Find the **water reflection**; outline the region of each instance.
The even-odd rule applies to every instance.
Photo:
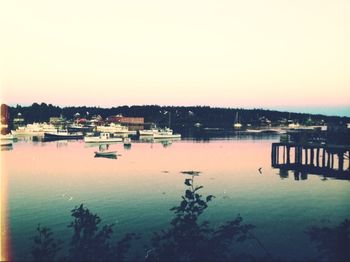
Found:
[[[235,249],[235,242],[242,242],[248,240],[255,240],[266,251],[266,255],[271,258],[269,253],[262,244],[250,231],[255,227],[250,224],[243,224],[243,219],[239,215],[233,220],[226,222],[218,228],[211,228],[209,221],[204,221],[200,222],[199,218],[208,207],[208,203],[214,199],[214,195],[202,196],[199,192],[204,186],[195,186],[194,181],[195,175],[199,175],[199,172],[193,171],[184,171],[185,174],[193,174],[191,178],[185,180],[186,189],[179,206],[176,206],[171,209],[174,213],[174,218],[171,220],[169,229],[155,232],[151,240],[151,244],[145,257],[145,261],[240,261],[249,257],[249,255]]]
[[[350,175],[348,174],[337,174],[330,172],[326,172],[330,170],[325,170],[325,173],[321,172],[323,173],[314,172],[311,170],[307,168],[303,168],[294,166],[290,166],[289,165],[289,169],[285,169],[288,168],[287,166],[279,167],[279,171],[278,175],[282,178],[280,179],[285,179],[289,177],[289,171],[292,171],[294,176],[294,180],[298,181],[301,180],[308,180],[308,176],[311,174],[312,175],[318,175],[322,177],[321,181],[326,181],[330,178],[342,180],[350,180]]]
[[[281,179],[285,179],[289,177],[289,171],[281,168],[279,171],[279,175]]]
[[[62,257],[58,258],[58,261],[123,261],[130,246],[130,241],[136,238],[136,234],[127,234],[115,244],[110,244],[110,239],[113,233],[113,224],[100,227],[101,219],[97,214],[93,214],[86,208],[82,204],[78,207],[76,207],[70,212],[74,220],[67,226],[73,230],[73,234],[68,249]],[[54,261],[58,256],[59,251],[63,248],[63,241],[54,238],[53,233],[50,228],[37,226],[37,234],[33,239],[33,244],[31,252],[34,261]]]
[[[117,145],[122,143],[120,142],[107,142],[109,143],[103,142],[91,142],[89,143],[84,143],[84,147],[87,148],[96,147],[101,148],[101,146],[104,147],[112,145]]]
[[[199,170],[203,172],[195,181],[217,197],[199,220],[209,219],[214,227],[221,221],[230,220],[232,210],[240,211],[244,218],[257,225],[256,231],[264,238],[264,242],[272,252],[280,257],[286,256],[292,261],[310,258],[314,252],[302,231],[301,225],[316,218],[326,218],[333,214],[338,219],[342,219],[348,215],[348,181],[333,180],[328,183],[323,183],[314,176],[308,176],[308,184],[298,182],[299,187],[289,181],[282,181],[270,164],[271,140],[254,141],[233,139],[235,140],[214,140],[209,143],[200,143],[187,140],[174,143],[171,147],[164,149],[161,143],[134,143],[132,150],[126,151],[122,145],[110,145],[110,149],[122,150],[123,157],[118,157],[118,161],[107,159],[93,159],[94,153],[98,148],[86,148],[83,141],[69,141],[67,147],[57,148],[55,142],[35,143],[17,142],[12,152],[3,152],[4,165],[2,174],[8,177],[9,220],[10,244],[15,260],[25,260],[29,251],[26,242],[32,234],[38,220],[61,233],[65,231],[64,227],[69,221],[68,211],[76,204],[83,203],[109,221],[115,221],[118,216],[118,223],[123,232],[141,232],[145,234],[167,227],[166,221],[172,221],[171,212],[166,212],[168,208],[174,206],[182,191],[181,182],[190,175],[179,175],[180,171]],[[72,201],[62,197],[63,192],[73,197]],[[293,171],[289,171],[289,179],[293,180]],[[263,175],[257,172],[261,166]],[[139,253],[143,251],[140,246]]]
[[[60,140],[56,142],[56,144],[57,148],[64,147],[68,146],[68,140]]]
[[[208,207],[209,202],[216,198],[212,195],[203,196],[199,193],[203,186],[196,186],[194,182],[195,175],[185,179],[186,188],[179,205],[169,209],[174,212],[174,217],[171,221],[168,229],[159,231],[154,233],[146,250],[145,256],[136,259],[142,261],[239,261],[256,258],[235,248],[235,243],[247,241],[253,241],[266,253],[265,258],[273,259],[271,255],[258,238],[252,234],[253,225],[243,223],[243,218],[239,215],[234,219],[223,224],[217,228],[211,227],[209,221],[199,221],[200,217]],[[51,229],[38,225],[37,234],[33,239],[33,244],[31,252],[34,261],[54,261],[55,259],[67,261],[124,261],[127,257],[127,253],[131,246],[132,241],[140,237],[134,233],[128,233],[119,241],[112,243],[111,239],[114,231],[114,224],[101,226],[102,219],[96,214],[91,213],[88,209],[81,205],[70,212],[74,220],[67,226],[74,231],[69,245],[62,256],[58,257],[60,250],[64,249],[62,241],[55,238]]]
[[[311,241],[315,243],[319,253],[317,260],[326,261],[349,261],[350,257],[350,219],[345,219],[344,221],[334,227],[319,226],[315,226],[309,227],[306,231],[306,233],[309,237]]]
[[[5,143],[1,143],[1,151],[9,151],[13,150],[13,143],[11,142],[3,142]]]
[[[151,136],[139,136],[139,140],[140,142],[155,143],[159,143],[163,145],[163,147],[167,147],[171,146],[173,142],[177,141],[181,141],[181,138],[159,138],[155,139]]]

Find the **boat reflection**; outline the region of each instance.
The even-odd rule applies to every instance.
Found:
[[[9,151],[13,150],[13,145],[12,141],[9,141],[5,142],[1,141],[1,151]]]
[[[139,139],[139,141],[143,142],[152,143],[159,143],[163,145],[163,147],[167,147],[171,145],[172,145],[173,142],[177,141],[181,141],[181,139],[180,137],[168,138],[157,138],[155,139],[151,136],[140,136]]]
[[[57,148],[64,147],[68,146],[68,140],[57,140],[56,143]]]
[[[120,144],[120,142],[107,142],[109,143],[103,142],[93,142],[91,143],[85,143],[84,146],[86,148],[97,147],[101,148],[99,147],[106,147],[110,145],[113,145]]]

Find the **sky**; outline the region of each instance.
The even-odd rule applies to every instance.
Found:
[[[0,69],[1,101],[11,105],[29,105],[35,102],[44,102],[56,105],[88,105],[108,107],[121,105],[146,104],[173,105],[206,105],[224,107],[264,108],[343,115],[350,115],[350,0],[258,0],[168,1],[164,0],[132,1],[41,0],[21,1],[11,0],[0,3],[1,53]]]

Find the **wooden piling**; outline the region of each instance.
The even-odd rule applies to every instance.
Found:
[[[308,165],[308,148],[305,148],[305,165]]]
[[[343,171],[344,165],[344,160],[343,156],[344,158],[344,153],[342,152],[340,153],[338,153],[338,162],[339,160],[338,165],[338,170]]]
[[[290,146],[288,145],[286,146],[287,154],[287,160],[286,158],[287,164],[290,164]]]
[[[314,166],[314,148],[310,148],[310,165],[313,166]]]
[[[350,161],[346,158],[350,151],[349,146],[335,145],[328,145],[318,144],[318,145],[290,143],[283,143],[273,143],[271,150],[271,162],[273,167],[289,169],[290,170],[298,170],[305,173],[314,172],[318,174],[329,175],[338,175],[349,174],[349,180],[350,178]],[[291,149],[294,149],[294,162],[291,156]],[[339,159],[334,159],[336,155]],[[335,161],[339,161],[336,164]],[[348,164],[345,162],[348,161]]]
[[[324,147],[323,149],[322,152],[323,150],[322,157],[322,167],[325,167],[326,157],[326,150]]]

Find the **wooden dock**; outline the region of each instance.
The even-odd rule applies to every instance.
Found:
[[[328,176],[350,179],[350,163],[349,159],[350,151],[350,146],[340,145],[328,145],[309,143],[304,144],[287,142],[280,142],[278,143],[272,143],[271,157],[272,167],[277,168],[297,171]]]

